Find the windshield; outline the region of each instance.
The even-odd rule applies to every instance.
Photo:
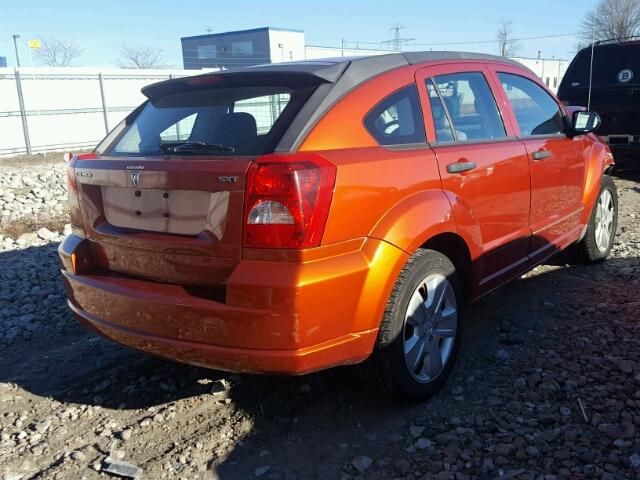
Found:
[[[312,92],[314,87],[289,85],[285,86],[239,86],[221,87],[216,84],[209,88],[186,88],[150,100],[131,121],[109,148],[108,155],[121,156],[162,156],[175,154],[184,155],[258,155],[271,152],[288,125]]]
[[[640,43],[634,42],[626,44],[601,45],[594,48],[593,69],[593,86],[607,86],[636,84],[640,83]],[[567,87],[588,87],[591,55],[591,48],[580,50],[566,74],[564,82]]]

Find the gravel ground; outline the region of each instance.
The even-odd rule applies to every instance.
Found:
[[[0,235],[10,236],[16,239],[23,235],[28,235],[39,227],[43,227],[55,230],[63,226],[68,216],[66,170],[66,165],[62,160],[61,153],[47,156],[18,157],[0,160]],[[31,237],[23,237],[28,242],[32,241]]]
[[[177,364],[131,351],[85,331],[74,321],[66,307],[56,256],[59,233],[41,231],[18,243],[14,238],[0,238],[0,476],[1,480],[110,478],[104,471],[107,456],[139,465],[147,479],[232,479],[245,478],[290,479],[390,479],[640,479],[640,174],[628,174],[616,178],[620,199],[619,235],[610,260],[596,266],[570,266],[558,261],[540,267],[469,307],[460,360],[445,388],[429,402],[418,406],[395,405],[379,399],[362,387],[351,369],[339,369],[299,378],[226,374]]]

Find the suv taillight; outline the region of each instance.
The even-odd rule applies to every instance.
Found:
[[[259,158],[249,167],[246,187],[244,223],[244,246],[251,247],[303,248],[319,246],[321,240],[329,212],[336,175],[336,166],[316,154],[295,154],[290,156],[280,155],[270,155]]]

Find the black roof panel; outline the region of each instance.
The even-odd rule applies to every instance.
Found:
[[[522,64],[507,58],[487,54],[468,52],[444,51],[425,51],[423,52],[402,52],[369,56],[343,57],[266,64],[205,73],[197,76],[230,75],[253,72],[268,73],[283,73],[287,72],[311,75],[319,78],[324,82],[336,83],[344,74],[346,82],[353,86],[353,82],[361,83],[383,72],[406,65],[412,65],[440,61],[459,60],[497,61],[525,68]],[[148,96],[159,91],[154,84],[144,88],[143,93]],[[166,85],[171,82],[180,83],[180,78],[159,83]]]

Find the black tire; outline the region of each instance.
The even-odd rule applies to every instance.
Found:
[[[392,399],[418,402],[426,400],[439,390],[445,382],[453,367],[459,351],[462,332],[462,316],[463,298],[460,280],[452,263],[447,257],[437,251],[421,249],[412,255],[397,279],[389,299],[380,327],[374,352],[359,368],[363,380],[376,391]],[[446,278],[453,289],[457,306],[457,327],[451,351],[439,374],[432,380],[425,382],[417,381],[407,367],[404,354],[405,316],[411,297],[423,280],[434,274],[441,274]]]
[[[616,187],[611,177],[607,175],[603,175],[601,182],[601,187],[592,209],[592,211],[584,237],[577,243],[573,247],[573,252],[578,262],[587,264],[600,262],[608,256],[613,245],[617,227],[618,205],[618,197]],[[597,212],[598,202],[604,190],[607,190],[611,195],[614,209],[613,214],[613,218],[612,229],[609,243],[606,249],[599,249],[596,242]]]

